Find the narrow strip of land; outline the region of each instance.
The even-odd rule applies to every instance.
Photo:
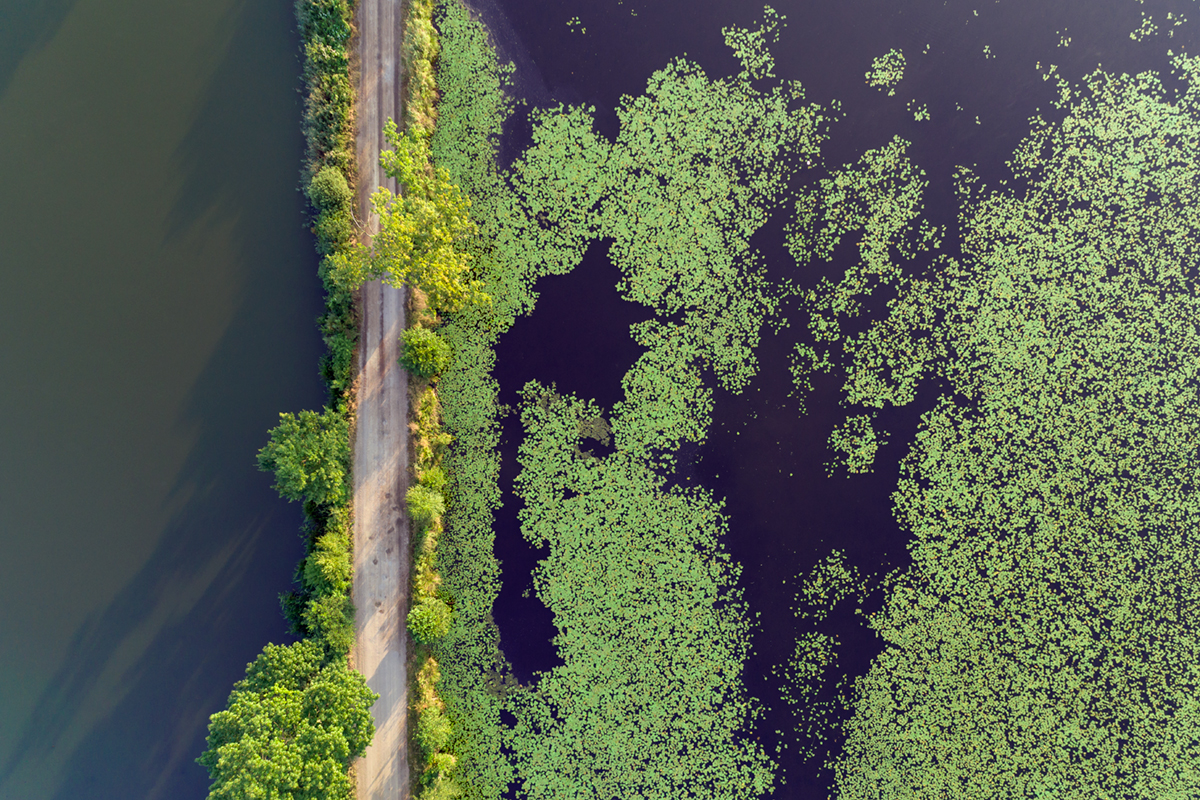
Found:
[[[357,765],[358,800],[398,800],[408,797],[406,631],[409,537],[403,499],[408,484],[407,411],[407,377],[398,364],[398,341],[405,324],[404,291],[373,281],[362,288],[357,429],[354,445],[354,602],[357,608],[355,663],[379,698],[372,709],[377,731],[373,741]],[[378,156],[383,146],[383,125],[387,118],[400,119],[400,75],[401,5],[399,0],[357,0],[360,70],[358,93],[356,154],[359,172],[356,200],[359,219],[367,221],[367,237],[377,231],[378,221],[370,211],[369,195],[381,184],[395,191],[395,182],[381,173]]]

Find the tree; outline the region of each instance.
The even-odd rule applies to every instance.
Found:
[[[385,136],[393,149],[380,153],[380,163],[386,173],[400,182],[404,191],[397,195],[382,187],[372,197],[372,206],[380,221],[370,251],[361,246],[333,256],[334,270],[345,285],[356,286],[368,280],[380,278],[392,286],[408,285],[423,290],[433,311],[455,311],[472,302],[488,301],[480,282],[469,278],[470,258],[465,247],[477,230],[469,215],[470,202],[457,186],[450,181],[448,171],[432,167],[428,133],[413,129],[400,136],[394,121],[389,119],[385,128]]]
[[[422,378],[431,378],[442,373],[450,364],[452,352],[449,344],[435,332],[421,327],[414,327],[405,330],[402,335],[403,348],[400,360],[401,365],[412,374]]]
[[[349,670],[341,659],[323,665],[319,645],[306,641],[287,646],[269,645],[247,671],[247,677],[235,685],[225,710],[211,716],[207,748],[197,761],[208,770],[212,782],[209,798],[275,798],[283,800],[343,800],[351,789],[346,773],[350,760],[363,753],[375,732],[369,709],[377,697],[366,685],[363,675]]]
[[[296,415],[285,413],[280,415],[281,424],[271,430],[269,443],[257,453],[259,470],[275,472],[276,481],[274,488],[287,500],[309,500],[323,504],[338,504],[348,497],[347,480],[350,454],[348,421],[342,413],[328,409],[320,414],[305,410]]]

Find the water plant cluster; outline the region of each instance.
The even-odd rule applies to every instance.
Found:
[[[888,311],[859,334],[833,333],[828,354],[848,375],[842,390],[851,413],[912,402],[920,383],[941,379],[946,387],[905,458],[894,498],[896,517],[912,537],[912,567],[885,580],[886,605],[868,621],[887,645],[866,674],[836,694],[850,711],[842,751],[829,755],[839,797],[1015,796],[1144,797],[1190,796],[1200,790],[1195,692],[1196,566],[1197,394],[1197,214],[1194,193],[1200,132],[1200,63],[1180,56],[1173,61],[1182,89],[1169,93],[1153,72],[1130,76],[1095,72],[1071,93],[1063,121],[1031,120],[1031,131],[1010,160],[1014,180],[990,190],[969,169],[958,172],[962,256],[937,258],[927,270],[896,269]],[[837,659],[828,642],[805,633],[792,671]]]
[[[869,70],[865,75],[867,85],[881,90],[886,89],[888,96],[894,96],[896,87],[903,78],[906,62],[903,52],[898,49],[892,49],[887,53],[874,59]]]
[[[296,0],[295,11],[304,51],[303,75],[306,87],[303,125],[307,146],[302,178],[311,207],[326,297],[319,324],[328,350],[320,366],[329,391],[329,404],[321,412],[285,413],[258,455],[259,468],[274,473],[275,487],[284,498],[303,503],[305,555],[295,570],[297,589],[280,597],[286,619],[302,640],[290,646],[268,645],[230,695],[226,709],[212,716],[206,750],[198,760],[213,778],[209,797],[302,797],[349,798],[353,792],[348,772],[350,762],[364,752],[375,732],[369,711],[376,698],[361,674],[349,668],[348,656],[353,644],[351,492],[350,469],[351,382],[358,331],[352,291],[330,270],[330,263],[353,245],[353,95],[348,47],[352,31],[352,5],[346,0]]]
[[[785,287],[770,286],[749,243],[789,176],[815,156],[825,131],[819,109],[805,104],[799,84],[777,81],[766,91],[752,85],[774,68],[765,46],[782,20],[772,14],[761,30],[725,32],[743,68],[732,78],[711,80],[693,63],[680,58],[653,76],[645,93],[618,108],[622,131],[614,143],[595,133],[591,109],[565,107],[534,113],[533,144],[503,173],[495,166],[495,142],[510,107],[502,92],[507,71],[497,64],[485,30],[455,1],[441,6],[440,103],[433,158],[467,194],[480,232],[471,253],[492,304],[451,315],[442,330],[456,356],[439,385],[447,428],[456,438],[447,460],[451,497],[439,554],[445,590],[454,598],[455,612],[448,635],[435,645],[463,788],[469,797],[500,797],[514,780],[525,796],[690,796],[703,784],[717,797],[755,797],[770,789],[773,769],[763,749],[745,736],[756,707],[739,687],[750,622],[733,585],[738,572],[717,541],[725,525],[718,500],[701,491],[671,488],[660,472],[682,441],[703,441],[711,421],[706,373],[739,391],[758,368],[752,355],[764,324],[774,318]],[[521,411],[527,428],[518,487],[527,507],[521,519],[526,536],[552,550],[538,573],[536,589],[555,615],[562,666],[522,687],[508,679],[489,612],[499,587],[491,521],[498,502],[497,387],[491,373],[497,335],[535,307],[537,278],[574,269],[592,240],[612,238],[611,255],[622,271],[621,293],[653,309],[657,318],[631,332],[648,350],[625,379],[626,399],[607,417],[590,403],[532,383]],[[580,443],[583,435],[608,439],[615,452],[595,458]],[[654,134],[668,128],[689,133],[674,139]],[[613,567],[595,574],[598,553]],[[512,713],[515,725],[502,725],[500,711]]]
[[[888,576],[862,576],[837,553],[802,578],[797,648],[785,666],[800,748],[830,766],[838,796],[1189,796],[1197,792],[1195,629],[1196,430],[1195,177],[1200,134],[1196,61],[1177,58],[1184,89],[1169,93],[1154,75],[1092,75],[1078,92],[1060,80],[1061,123],[1038,119],[1011,161],[1016,179],[993,191],[959,171],[961,257],[938,255],[946,233],[922,218],[927,179],[899,137],[830,174],[798,197],[787,243],[802,269],[827,261],[844,241],[859,251],[843,274],[801,294],[807,321],[794,353],[793,376],[805,391],[815,370],[843,372],[846,419],[829,441],[850,473],[867,470],[888,435],[871,424],[878,408],[911,403],[924,383],[944,380],[943,396],[924,417],[894,497],[897,517],[913,538],[913,566]],[[731,756],[754,702],[737,694],[721,696],[729,717],[688,699],[714,674],[737,687],[747,626],[718,537],[696,532],[725,530],[718,499],[662,482],[677,443],[704,440],[712,402],[709,377],[735,390],[754,374],[757,336],[790,286],[770,286],[746,243],[789,175],[790,153],[816,154],[821,127],[733,80],[713,82],[686,59],[675,60],[618,110],[622,131],[612,143],[595,133],[590,109],[562,107],[533,114],[533,145],[503,173],[490,160],[508,105],[486,34],[454,1],[443,6],[447,101],[433,151],[477,205],[481,275],[496,301],[495,316],[456,317],[445,330],[472,360],[448,371],[444,395],[461,489],[448,513],[446,582],[472,612],[455,618],[441,665],[449,715],[461,721],[460,772],[468,797],[499,797],[513,781],[523,796],[750,796],[770,786],[770,762],[752,747]],[[608,236],[623,295],[656,311],[631,333],[647,350],[624,379],[625,399],[611,410],[535,382],[523,390],[520,493],[524,534],[550,551],[535,573],[535,590],[554,614],[561,665],[523,688],[507,683],[488,610],[499,587],[489,522],[496,503],[496,386],[490,376],[495,336],[536,305],[537,277],[572,269],[591,240]],[[882,588],[886,604],[866,621],[887,644],[866,675],[855,680],[838,669],[837,642],[816,627],[839,602],[858,602]],[[712,96],[765,126],[727,152],[707,138],[724,125]],[[878,58],[867,81],[892,92],[903,74],[902,53]],[[770,77],[769,52],[743,53],[744,75]],[[882,288],[888,299],[883,315],[849,326]],[[768,26],[727,35],[734,47],[770,40]],[[689,573],[690,597],[673,594],[678,578],[700,562],[709,574]],[[666,672],[678,677],[668,708],[658,692]],[[697,754],[732,780],[708,780]],[[707,661],[690,644],[701,640],[721,658]],[[660,524],[670,528],[670,559],[663,554]]]

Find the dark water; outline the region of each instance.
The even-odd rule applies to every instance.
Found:
[[[316,373],[319,343],[313,323],[320,301],[311,239],[302,229],[301,196],[295,191],[301,154],[298,65],[290,4],[242,0],[11,0],[0,5],[0,322],[3,331],[0,436],[4,558],[0,562],[0,797],[4,800],[204,797],[208,777],[193,761],[202,748],[208,715],[221,708],[231,685],[265,642],[287,640],[276,602],[300,553],[299,510],[279,502],[252,460],[279,411],[319,406],[323,399]]]
[[[947,2],[943,0],[822,2],[781,2],[771,3],[788,21],[774,52],[777,76],[801,80],[813,102],[841,101],[844,112],[823,152],[832,169],[899,135],[913,142],[908,156],[928,174],[925,216],[952,231],[943,252],[956,253],[952,173],[957,165],[971,166],[990,186],[1009,176],[1005,161],[1029,129],[1028,118],[1037,112],[1056,120],[1054,80],[1044,81],[1035,66],[1053,64],[1073,84],[1101,64],[1109,72],[1170,71],[1166,49],[1193,50],[1200,18],[1167,35],[1166,13],[1197,15],[1194,3],[1122,0]],[[759,376],[741,396],[718,390],[713,427],[707,445],[691,455],[690,472],[726,501],[733,528],[726,547],[744,566],[742,586],[752,611],[761,614],[746,675],[747,686],[769,707],[756,732],[769,751],[792,723],[770,669],[789,657],[797,634],[792,609],[797,576],[837,547],[864,572],[884,572],[907,563],[907,537],[892,518],[890,498],[904,453],[940,387],[928,384],[911,407],[881,412],[878,425],[892,434],[869,476],[826,476],[827,436],[846,411],[838,405],[841,376],[818,378],[805,415],[799,413],[787,369],[787,355],[799,329],[763,337]],[[719,30],[728,24],[753,25],[762,15],[762,3],[709,0],[682,2],[489,0],[477,6],[495,33],[501,56],[517,63],[516,89],[536,106],[558,101],[596,105],[599,130],[611,138],[618,132],[615,110],[623,94],[639,95],[652,72],[685,53],[715,78],[737,71]],[[594,244],[586,262],[568,277],[549,278],[533,317],[519,321],[499,343],[497,372],[505,402],[514,402],[516,389],[533,377],[609,405],[619,397],[620,377],[638,354],[627,334],[628,324],[646,313],[621,302],[612,289],[617,273]],[[512,500],[498,520],[497,553],[504,563],[504,588],[496,608],[506,654],[522,680],[558,663],[548,639],[554,632],[551,617],[535,598],[522,596],[538,554],[521,541]],[[848,266],[849,246],[829,266],[797,267],[780,245],[783,217],[772,220],[756,238],[772,274],[809,285]],[[836,613],[821,630],[841,638],[840,663],[851,675],[862,674],[879,650],[878,640],[850,613]],[[825,798],[830,777],[797,757],[792,749],[778,756],[787,783],[774,793],[781,798]],[[893,98],[864,84],[871,59],[897,47],[908,57],[905,76]],[[507,420],[502,486],[510,489],[520,426]],[[1152,15],[1160,31],[1139,44],[1129,39],[1144,14]],[[529,129],[516,121],[503,152],[518,153]],[[905,106],[909,98],[928,105],[932,120],[917,123]],[[577,15],[587,33],[572,32],[566,22]]]

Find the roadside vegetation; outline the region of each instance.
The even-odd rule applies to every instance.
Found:
[[[354,246],[353,94],[348,47],[352,33],[352,3],[347,0],[296,0],[295,11],[304,53],[303,77],[306,88],[303,123],[307,145],[301,180],[312,210],[312,228],[322,260],[319,273],[325,287],[325,309],[318,322],[327,350],[319,367],[330,394],[324,410],[284,414],[258,456],[259,469],[273,473],[280,496],[303,504],[305,553],[295,572],[297,588],[280,597],[284,614],[300,641],[288,646],[269,645],[247,669],[247,677],[235,685],[225,709],[211,718],[207,748],[198,760],[211,774],[210,798],[350,798],[354,792],[348,772],[350,762],[364,752],[375,732],[369,709],[377,697],[347,660],[354,641],[354,608],[351,601],[352,557],[350,436],[353,420],[352,386],[358,330],[352,289],[331,266]]]

